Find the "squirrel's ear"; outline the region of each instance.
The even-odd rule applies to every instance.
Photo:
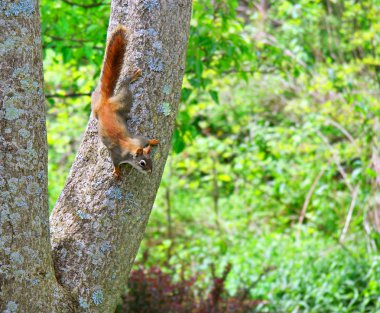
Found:
[[[144,155],[148,155],[149,154],[151,150],[151,146],[149,144],[147,147],[143,149],[143,151]]]
[[[142,155],[143,154],[143,150],[144,149],[140,148],[136,150],[136,156]]]
[[[148,145],[158,145],[159,144],[159,140],[155,139],[150,139],[148,143],[150,144]]]

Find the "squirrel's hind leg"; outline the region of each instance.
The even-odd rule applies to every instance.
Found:
[[[141,69],[137,69],[132,73],[121,83],[121,87],[117,94],[110,98],[110,103],[112,103],[113,109],[116,112],[126,120],[129,118],[130,111],[132,106],[132,93],[129,87],[130,83],[131,83],[138,79],[141,75]]]
[[[132,74],[129,78],[129,83],[131,83],[135,81],[140,77],[141,77],[142,73],[141,69],[138,68],[134,70]]]

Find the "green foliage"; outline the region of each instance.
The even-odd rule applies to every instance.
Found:
[[[169,159],[141,251],[149,251],[148,265],[166,263],[175,268],[178,276],[185,267],[189,276],[204,274],[204,284],[210,287],[209,265],[215,263],[220,272],[229,262],[234,266],[226,284],[232,294],[240,285],[255,286],[251,290],[251,298],[262,300],[260,310],[267,312],[380,312],[380,270],[378,252],[379,239],[376,219],[379,191],[375,181],[380,175],[376,165],[380,143],[378,117],[380,112],[379,93],[380,80],[379,21],[380,1],[285,1],[202,0],[194,2],[187,62],[176,131],[173,136],[173,154]],[[104,5],[87,8],[71,5],[64,1],[42,1],[42,11],[46,89],[47,95],[89,94],[96,84],[100,70],[110,6]],[[88,96],[56,98],[48,97],[49,186],[50,206],[54,203],[61,189],[76,151],[90,111]],[[352,206],[352,217],[348,214]]]

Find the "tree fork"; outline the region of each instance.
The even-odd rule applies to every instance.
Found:
[[[39,9],[39,1],[22,0],[18,1],[2,1],[0,8],[0,162],[0,312],[113,312],[119,300],[142,238],[159,185],[169,149],[179,102],[187,44],[192,0],[122,0],[113,1],[109,32],[118,24],[124,24],[130,32],[123,75],[137,67],[143,70],[143,78],[133,84],[134,103],[129,126],[132,133],[151,136],[160,139],[160,147],[153,149],[154,171],[151,176],[144,176],[128,167],[123,169],[123,179],[117,182],[112,175],[112,166],[108,152],[98,138],[96,121],[91,118],[65,186],[54,209],[50,221],[51,242],[53,251],[51,255],[47,193],[47,152]]]

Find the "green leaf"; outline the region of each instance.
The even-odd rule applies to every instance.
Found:
[[[181,102],[186,102],[189,98],[192,92],[192,89],[184,87],[183,89],[182,87],[181,94]]]
[[[178,154],[184,150],[186,146],[184,139],[180,131],[176,128],[173,135],[173,151]]]
[[[219,104],[219,99],[218,92],[214,90],[210,90],[212,91],[209,91],[209,93],[211,97],[215,103]]]

